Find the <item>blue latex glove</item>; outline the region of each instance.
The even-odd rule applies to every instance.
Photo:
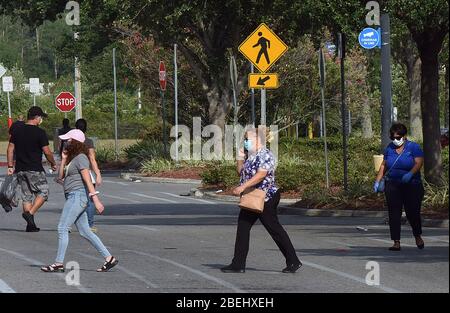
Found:
[[[404,183],[409,183],[411,180],[413,176],[413,173],[411,172],[407,172],[409,173],[404,174],[401,180],[403,184]]]
[[[375,181],[373,188],[374,192],[377,193],[378,192],[379,182],[380,181]]]

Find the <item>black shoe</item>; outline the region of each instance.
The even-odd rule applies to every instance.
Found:
[[[27,223],[27,227],[37,228],[35,223],[34,220],[34,216],[28,212],[24,212],[23,214],[22,212],[22,217],[24,218]]]
[[[401,251],[400,241],[398,240],[394,240],[394,245],[387,250],[391,251]]]
[[[421,250],[424,249],[424,245],[425,247],[423,240],[421,240],[422,242],[422,244],[417,244],[417,238],[416,240],[416,244],[419,250],[420,248]]]
[[[283,273],[295,273],[302,265],[301,261],[300,263],[296,264],[291,264],[287,266],[287,267],[282,270]]]
[[[26,232],[39,232],[40,230],[40,228],[34,226],[34,227],[30,225],[27,225],[26,230]]]
[[[222,272],[227,273],[245,273],[245,268],[239,268],[232,266],[234,265],[229,265],[222,268],[221,269]]]

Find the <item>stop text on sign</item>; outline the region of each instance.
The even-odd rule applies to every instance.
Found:
[[[62,92],[56,97],[55,102],[55,104],[58,109],[62,112],[69,112],[73,110],[75,108],[76,104],[76,98],[69,92]]]

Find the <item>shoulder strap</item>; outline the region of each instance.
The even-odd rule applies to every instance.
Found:
[[[388,174],[394,167],[397,162],[403,154],[405,151],[408,145],[408,141],[407,143],[406,141],[404,149],[402,151],[398,156],[391,167],[385,174],[384,176],[387,176]]]

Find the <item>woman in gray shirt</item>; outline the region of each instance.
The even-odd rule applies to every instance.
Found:
[[[69,227],[75,223],[81,236],[87,239],[105,259],[104,264],[96,271],[105,272],[117,265],[118,261],[115,257],[111,255],[99,238],[92,231],[89,226],[86,211],[87,202],[90,197],[100,215],[104,210],[104,205],[99,201],[98,192],[95,190],[89,170],[90,166],[87,149],[84,143],[85,137],[82,131],[76,129],[68,132],[67,134],[59,136],[62,140],[67,140],[68,144],[65,151],[62,154],[62,160],[59,172],[59,178],[63,183],[66,200],[58,226],[58,251],[55,263],[41,268],[43,272],[64,272],[64,259],[69,240]]]

